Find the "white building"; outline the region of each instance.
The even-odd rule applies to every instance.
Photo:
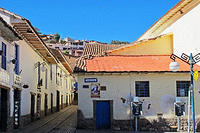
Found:
[[[22,87],[20,83],[21,82],[21,78],[14,73],[18,73],[18,67],[19,63],[15,61],[19,59],[17,55],[19,55],[14,51],[18,52],[18,48],[16,43],[13,42],[21,39],[15,31],[0,17],[0,113],[0,123],[1,123],[0,127],[0,131],[6,131],[6,129],[13,126],[13,122],[14,118],[12,118],[14,112],[13,111],[13,101],[15,102],[15,106],[19,105],[18,101],[19,101],[18,97],[15,97],[19,94],[18,93],[17,89],[12,89],[16,87],[21,88]],[[18,114],[20,112],[19,111],[16,107],[15,110]],[[12,110],[12,113],[9,111]]]
[[[99,129],[103,128],[122,129],[120,130],[126,129],[135,128],[134,116],[129,99],[132,98],[138,97],[142,104],[142,114],[139,118],[138,123],[138,130],[143,131],[176,131],[177,116],[175,114],[175,109],[174,105],[177,98],[181,100],[181,102],[185,104],[185,115],[181,116],[182,123],[181,130],[187,130],[187,113],[188,91],[190,84],[190,66],[185,63],[178,61],[181,67],[178,72],[171,72],[169,65],[171,61],[170,55],[135,55],[123,56],[118,55],[116,56],[94,57],[93,59],[86,60],[86,70],[76,73],[79,85],[78,98],[78,107],[79,111],[78,118],[78,127],[83,128],[95,128]],[[199,81],[195,83],[195,97],[196,117],[199,118],[200,110],[199,111],[200,104],[198,100],[200,96],[199,91]],[[196,124],[199,125],[199,119],[197,119]],[[199,66],[195,69],[200,70]],[[130,125],[130,120],[133,123]]]
[[[180,57],[184,53],[188,55],[193,52],[193,56],[198,55],[193,59],[198,62],[199,60],[200,46],[199,48],[200,39],[199,37],[200,27],[198,23],[200,18],[200,0],[182,0],[171,9],[148,29],[138,40],[129,45],[106,52],[108,57],[100,57],[85,61],[84,71],[82,73],[77,73],[79,85],[79,109],[82,115],[79,115],[80,120],[84,121],[88,121],[88,123],[85,122],[81,123],[83,127],[102,128],[101,124],[104,126],[112,128],[123,128],[127,125],[129,125],[130,115],[129,107],[126,108],[122,102],[130,92],[133,96],[137,96],[137,83],[145,81],[149,88],[149,97],[138,97],[142,102],[143,114],[140,120],[139,130],[153,130],[157,131],[161,130],[168,131],[177,126],[175,113],[174,112],[174,102],[179,99],[188,107],[188,98],[186,94],[190,84],[190,70],[189,65],[177,59],[182,68],[176,73],[172,73],[167,66],[170,64],[170,55],[173,53]],[[198,99],[200,98],[199,89],[199,80],[194,83],[195,93],[194,91],[195,99],[195,114],[196,122],[195,129],[200,132],[200,124],[199,120],[200,116],[199,105]],[[181,130],[187,131],[187,123],[188,113],[186,107],[185,112],[185,116],[181,116]],[[100,88],[97,94],[98,97],[92,97],[91,88]],[[166,62],[159,63],[159,56],[164,56],[168,56]],[[104,121],[98,117],[103,114],[98,112],[106,112],[107,114],[103,116],[109,116]],[[153,55],[152,59],[144,60],[145,59],[140,60],[141,56],[148,57],[149,55]],[[108,110],[104,111],[98,107],[105,105]],[[125,58],[134,58],[138,57],[138,61],[128,60]],[[161,71],[161,70],[165,64],[165,72]],[[154,68],[159,68],[160,70],[156,72]],[[188,70],[183,71],[184,66]],[[84,80],[89,80],[92,82],[85,82]],[[185,60],[188,60],[189,58],[185,56]],[[101,85],[104,88],[101,92]],[[107,106],[102,102],[107,102]],[[104,122],[99,124],[99,120]],[[147,64],[149,61],[154,63]],[[142,90],[146,87],[141,86]],[[156,64],[153,60],[157,60]],[[98,108],[101,111],[97,111]],[[132,68],[138,66],[134,69]]]
[[[200,40],[199,36],[200,32],[200,26],[198,22],[200,21],[200,1],[198,0],[182,0],[176,5],[157,21],[137,40],[139,41],[145,39],[152,38],[165,34],[172,33],[173,35],[173,45],[174,49],[173,51],[175,55],[181,56],[182,53],[186,53],[188,55],[192,52],[194,56],[195,55],[200,52],[200,46],[199,48]]]
[[[8,105],[10,109],[6,111],[8,111],[11,124],[4,129],[18,128],[23,126],[27,124],[36,119],[39,119],[49,114],[59,110],[72,102],[73,98],[72,89],[73,91],[74,78],[72,74],[72,70],[62,54],[63,53],[55,54],[49,50],[46,45],[39,36],[29,21],[26,19],[10,12],[4,9],[0,8],[0,15],[8,24],[12,26],[15,31],[20,35],[23,40],[17,41],[14,42],[13,48],[10,48],[6,51],[11,58],[14,58],[16,54],[17,60],[18,65],[16,74],[13,79],[13,74],[9,78],[15,80],[14,83],[10,82],[11,87],[9,93],[10,100]],[[17,55],[13,49],[17,47],[18,49]],[[9,57],[8,63],[11,62]],[[16,87],[15,84],[19,84]],[[11,72],[13,70],[11,67]],[[17,99],[14,101],[15,97]]]

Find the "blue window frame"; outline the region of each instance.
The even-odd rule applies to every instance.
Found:
[[[137,81],[135,82],[136,92],[136,96],[139,97],[150,97],[149,85],[149,81]]]
[[[60,85],[62,85],[62,70],[60,70]]]
[[[6,44],[2,42],[2,51],[3,51],[2,55],[2,59],[1,68],[4,68],[2,69],[6,70],[6,63],[7,65],[6,60],[7,62],[6,53]]]
[[[176,89],[177,97],[187,97],[188,96],[188,92],[190,85],[190,81],[176,81]]]
[[[52,64],[50,64],[50,78],[52,81]]]
[[[38,63],[38,85],[40,82],[40,65],[41,65],[39,61]]]
[[[47,68],[45,71],[45,87],[47,90],[47,78],[48,74],[47,76],[48,72],[47,74]]]
[[[15,66],[15,74],[19,75],[19,47],[16,43],[15,45],[15,61],[16,59]]]
[[[56,84],[58,84],[57,73],[57,64],[56,67]]]

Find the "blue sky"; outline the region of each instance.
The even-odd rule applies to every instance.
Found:
[[[59,33],[63,39],[67,36],[76,39],[82,39],[95,40],[108,43],[112,40],[117,40],[133,42],[138,38],[156,21],[168,11],[172,7],[180,1],[178,0],[53,0],[0,0],[0,6],[8,10],[26,18],[30,20],[33,26],[39,28],[42,33],[46,34],[50,34]]]

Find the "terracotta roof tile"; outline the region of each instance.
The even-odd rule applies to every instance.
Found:
[[[108,44],[110,45],[106,44],[95,43],[93,44],[86,44],[84,48],[83,56],[88,55],[97,56],[101,56],[105,55],[105,52],[109,50],[112,50],[123,46],[125,45],[116,45]]]
[[[121,47],[121,46],[125,46],[123,45],[112,45],[96,43],[92,43],[94,44],[87,44],[85,45],[83,54],[80,58],[76,59],[76,63],[74,68],[74,72],[79,72],[86,71],[86,59],[91,59],[93,57],[98,57],[107,55],[104,53],[108,50],[110,50]]]
[[[169,70],[169,65],[172,61],[169,55],[155,55],[157,56],[149,55],[146,55],[142,56],[112,56],[98,57],[94,57],[94,58],[90,60],[86,60],[86,68],[87,72],[171,72],[170,68]],[[178,60],[177,61],[180,65],[179,73],[180,72],[190,71],[190,66],[182,61]],[[194,69],[196,69],[200,70],[200,67],[196,65],[195,65]]]

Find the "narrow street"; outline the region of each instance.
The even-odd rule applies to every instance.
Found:
[[[122,131],[104,130],[94,130],[80,129],[76,129],[77,119],[77,105],[72,105],[63,109],[59,112],[57,112],[44,118],[40,120],[38,120],[28,125],[21,129],[13,131],[11,132],[18,133],[132,133],[135,131]],[[139,132],[142,133],[146,133],[144,132]]]
[[[48,116],[40,120],[34,122],[28,125],[21,129],[15,131],[13,132],[20,133],[74,133],[76,128],[76,122],[77,106],[75,105],[71,105],[61,110],[61,111]]]

